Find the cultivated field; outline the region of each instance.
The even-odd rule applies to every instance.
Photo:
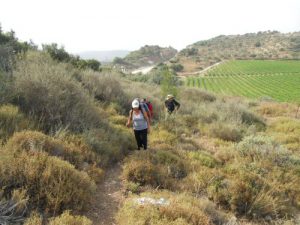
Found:
[[[281,101],[300,101],[300,61],[293,60],[285,61],[275,61],[253,60],[236,60],[226,62],[208,71],[202,76],[188,77],[186,83],[188,86],[195,87],[223,94],[232,95],[240,95],[252,98],[269,97]]]

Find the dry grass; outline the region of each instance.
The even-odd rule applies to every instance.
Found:
[[[82,209],[87,204],[88,204],[95,190],[95,185],[94,183],[85,172],[81,172],[77,170],[70,164],[55,157],[50,156],[42,152],[29,152],[31,153],[21,152],[13,156],[7,148],[1,152],[2,157],[0,166],[1,188],[4,188],[5,193],[8,194],[12,192],[14,188],[23,188],[27,190],[31,207],[45,210],[46,212],[57,213],[64,209]]]
[[[294,153],[299,154],[300,152],[300,121],[296,119],[286,118],[279,118],[271,123],[267,130],[267,133],[275,138],[276,138],[277,141],[281,143]]]
[[[21,113],[18,107],[11,105],[4,105],[0,106],[0,139],[6,140],[7,139],[15,132],[27,129],[33,128],[33,123],[26,118],[24,114]]]
[[[286,103],[267,102],[262,102],[256,107],[256,111],[260,114],[267,117],[280,117],[284,116],[291,117],[295,117],[297,112],[298,106],[294,104]]]
[[[145,205],[138,205],[134,200],[139,196],[133,196],[127,199],[124,205],[119,212],[117,216],[117,220],[118,224],[122,225],[129,224],[146,224],[148,223],[158,225],[166,224],[179,225],[203,225],[222,224],[226,222],[226,217],[220,212],[215,208],[214,204],[204,199],[198,199],[187,194],[178,194],[167,192],[162,192],[144,193],[139,197],[148,197],[156,199],[165,198],[169,203],[168,205],[159,206],[147,204]]]
[[[59,216],[51,219],[50,220],[48,224],[49,225],[92,225],[92,221],[83,216],[75,216],[71,215],[69,211],[67,211],[65,212]]]

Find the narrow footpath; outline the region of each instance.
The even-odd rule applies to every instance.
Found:
[[[115,216],[119,208],[122,204],[124,200],[124,196],[122,193],[123,188],[123,184],[121,178],[120,179],[122,169],[120,165],[116,164],[115,166],[111,168],[106,171],[104,181],[97,187],[97,191],[92,201],[90,209],[87,215],[87,217],[93,221],[93,225],[115,225]]]

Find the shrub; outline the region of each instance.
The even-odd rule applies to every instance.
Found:
[[[241,110],[241,119],[242,123],[244,123],[248,125],[255,125],[260,128],[262,129],[265,128],[266,125],[262,118],[261,118],[253,113],[247,110]]]
[[[94,97],[96,100],[107,103],[111,103],[116,102],[120,109],[121,109],[121,113],[125,113],[125,110],[123,108],[127,108],[128,97],[127,96],[124,92],[118,79],[121,79],[109,74],[103,74],[90,71],[85,71],[82,77],[82,83],[84,88],[89,91],[90,95]]]
[[[162,120],[160,126],[162,127],[154,128],[153,126],[152,131],[149,136],[150,136],[149,139],[151,145],[155,145],[165,143],[163,144],[167,144],[174,145],[178,140],[178,139],[176,135],[170,132],[171,129],[171,131],[173,130],[174,132],[174,129],[173,129],[176,124],[175,124],[170,121],[165,121],[164,123]],[[167,126],[169,127],[164,127]]]
[[[158,192],[154,193],[143,193],[141,197],[148,197],[156,199],[164,198],[168,203],[167,205],[153,205],[149,204],[143,205],[139,205],[136,201],[136,196],[127,199],[125,203],[118,213],[117,216],[117,221],[119,225],[128,224],[147,224],[160,225],[164,224],[179,225],[183,224],[188,225],[201,225],[224,224],[226,223],[226,219],[224,215],[218,211],[212,203],[206,200],[202,199],[198,199],[187,194],[174,194],[166,192]]]
[[[79,172],[70,164],[55,157],[48,156],[47,154],[40,152],[31,152],[30,154],[23,152],[13,156],[6,152],[7,149],[1,152],[2,157],[0,160],[0,171],[1,187],[4,188],[5,193],[9,194],[14,188],[26,188],[31,207],[36,208],[50,212],[57,213],[64,209],[82,209],[90,201],[95,189],[95,185],[85,172]]]
[[[167,166],[168,175],[172,177],[173,178],[179,179],[184,178],[187,174],[186,168],[182,158],[180,158],[180,156],[173,153],[169,151],[156,151],[150,158],[151,162],[157,165],[158,164],[163,164],[161,165]]]
[[[124,166],[123,175],[127,181],[138,183],[141,185],[150,185],[154,187],[168,188],[171,189],[176,185],[176,180],[179,180],[183,178],[187,175],[187,171],[184,163],[182,158],[174,153],[166,151],[151,150],[151,152],[138,152],[127,159]]]
[[[120,160],[131,150],[135,148],[135,143],[133,135],[129,133],[127,129],[123,126],[117,125],[113,125],[115,126],[109,127],[109,126],[102,129],[95,129],[84,132],[84,137],[85,141],[93,151],[97,154],[101,156],[101,162],[100,162],[102,166],[106,166],[112,163],[116,162]]]
[[[57,64],[48,57],[43,54],[31,52],[27,56],[25,60],[19,62],[18,67],[14,74],[16,78],[16,84],[15,86],[18,97],[15,101],[25,113],[35,118],[42,126],[46,132],[55,131],[62,127],[67,127],[73,131],[79,132],[87,128],[99,127],[104,119],[105,115],[100,109],[96,107],[91,97],[88,95],[79,82],[75,81],[70,75],[70,71],[67,70],[67,66],[63,64]]]
[[[182,102],[187,102],[191,104],[193,103],[208,102],[213,102],[216,100],[216,96],[214,94],[201,90],[200,90],[196,88],[185,88],[181,93],[181,98]]]
[[[148,161],[144,161],[140,160],[140,161],[126,163],[124,167],[123,175],[126,179],[127,180],[135,183],[139,183],[141,185],[150,185],[154,187],[165,186],[165,178],[167,177],[166,173],[163,172],[160,167],[153,165],[152,163]]]
[[[57,217],[50,219],[49,224],[50,225],[92,225],[92,221],[91,221],[87,218],[83,216],[72,216],[69,211],[65,211],[63,214]]]
[[[4,194],[2,190],[0,193],[0,224],[17,224],[23,221],[24,219],[28,199],[26,195],[26,191],[22,190],[14,190],[11,195],[11,198],[9,199],[4,198]]]
[[[235,146],[236,153],[232,152],[232,160],[225,160],[226,166],[221,169],[223,176],[219,176],[219,179],[213,178],[207,187],[208,196],[222,206],[230,209],[238,215],[244,215],[250,218],[261,219],[268,217],[275,218],[280,217],[291,216],[300,196],[298,191],[295,185],[298,185],[300,181],[296,171],[300,162],[298,158],[289,154],[283,147],[269,138],[262,136],[248,136]],[[202,189],[208,183],[200,182]]]
[[[169,67],[172,69],[176,72],[181,72],[184,68],[184,66],[180,64],[173,64]]]
[[[259,160],[274,154],[280,154],[284,153],[284,149],[277,143],[275,142],[271,139],[267,137],[261,136],[251,136],[244,138],[237,146],[237,150],[238,150],[242,157],[251,157],[252,160]]]
[[[67,161],[76,166],[76,168],[83,169],[84,163],[86,162],[90,163],[94,162],[98,163],[97,158],[93,152],[89,149],[83,147],[79,145],[75,145],[75,143],[67,143],[61,140],[56,139],[46,135],[40,132],[34,131],[25,131],[19,132],[14,134],[12,138],[8,140],[6,148],[13,153],[17,154],[23,151],[29,152],[29,154],[33,152],[40,151],[46,152],[50,155],[59,157]]]
[[[236,124],[229,124],[218,122],[217,123],[213,123],[209,129],[209,131],[208,131],[210,136],[213,137],[219,138],[226,141],[230,141],[237,142],[241,140],[243,136],[243,131],[236,126]]]
[[[268,128],[267,130],[268,134],[272,135],[276,140],[285,146],[290,150],[291,150],[296,153],[298,153],[300,148],[300,123],[298,120],[294,119],[279,119],[271,124]]]
[[[13,81],[10,76],[7,75],[1,71],[1,67],[4,65],[1,65],[3,63],[3,59],[1,56],[1,48],[0,46],[0,104],[6,104],[11,101],[12,98],[14,93],[13,90]]]
[[[102,169],[98,167],[94,164],[95,165],[91,165],[87,167],[84,171],[88,174],[90,178],[92,178],[95,183],[98,184],[102,182],[104,177],[104,171]]]
[[[251,218],[261,219],[267,216],[274,218],[286,216],[288,211],[287,209],[290,205],[285,198],[281,196],[276,187],[271,187],[266,183],[264,182],[262,178],[254,174],[249,173],[241,171],[238,175],[234,181],[228,188],[230,199],[229,201],[230,207],[233,211],[240,215],[245,215]]]
[[[218,166],[219,162],[212,156],[207,153],[199,151],[195,151],[197,152],[190,152],[188,153],[188,157],[193,160],[194,160],[201,165],[204,166],[211,168]]]
[[[6,140],[8,138],[15,132],[28,128],[30,128],[31,124],[29,120],[25,118],[25,116],[20,112],[18,107],[10,105],[2,105],[4,106],[0,106],[0,139]]]
[[[207,188],[214,182],[215,178],[219,176],[219,172],[215,170],[209,169],[205,167],[200,167],[192,163],[192,165],[196,168],[193,168],[193,169],[184,180],[183,182],[182,189],[186,191],[188,190],[195,194],[200,195],[207,194]]]
[[[35,212],[31,213],[30,217],[26,219],[24,225],[43,225],[43,220],[42,216],[37,213],[38,212]]]

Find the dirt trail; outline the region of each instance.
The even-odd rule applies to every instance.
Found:
[[[207,71],[225,62],[226,61],[220,61],[222,62],[218,62],[212,65],[207,67],[202,70],[193,72],[183,72],[179,73],[181,77],[185,77],[191,75],[197,75],[201,76],[202,75]]]
[[[122,169],[120,165],[118,164],[113,167],[107,170],[105,176],[104,180],[97,188],[97,192],[93,199],[92,204],[87,216],[93,221],[93,225],[116,225],[114,218],[119,208],[124,200],[124,195],[122,194],[123,186],[122,181],[120,177]]]

